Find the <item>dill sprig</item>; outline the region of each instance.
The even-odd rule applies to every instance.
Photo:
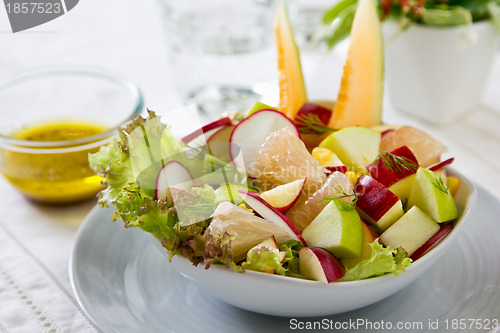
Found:
[[[347,194],[339,184],[333,185],[333,186],[336,192],[336,194],[340,194],[339,196],[325,197],[321,199],[321,203],[319,204],[326,204],[332,201],[337,201],[338,204],[341,209],[346,210],[351,210],[355,208],[358,200],[359,193],[357,193]],[[346,202],[342,200],[340,200],[345,198],[353,198],[350,202]]]
[[[203,172],[205,173],[209,173],[214,172],[222,168],[230,169],[236,171],[236,170],[233,164],[220,159],[211,154],[206,154],[205,157],[208,156],[208,163],[204,164],[203,168]]]
[[[336,130],[323,123],[317,114],[311,113],[303,114],[298,116],[294,122],[297,126],[301,135],[320,135],[331,132]]]
[[[414,161],[409,158],[403,156],[399,156],[385,151],[380,151],[376,159],[375,165],[379,166],[382,162],[386,167],[386,168],[392,172],[398,172],[415,171],[418,169],[418,165]]]
[[[446,194],[450,193],[449,192],[449,186],[445,185],[443,178],[440,175],[439,177],[435,177],[432,183],[436,188]]]
[[[205,157],[205,155],[212,155],[211,149],[210,148],[208,144],[201,145],[195,146],[191,146],[187,144],[186,147],[187,145],[188,150],[185,151],[186,156],[190,159],[196,159],[203,160]]]

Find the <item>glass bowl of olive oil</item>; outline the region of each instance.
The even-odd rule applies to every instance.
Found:
[[[101,179],[89,168],[88,154],[96,151],[115,137],[118,128],[143,111],[143,98],[138,86],[118,76],[93,69],[53,68],[28,72],[0,84],[0,171],[8,181],[30,199],[39,202],[55,204],[78,202],[94,197],[101,188]]]

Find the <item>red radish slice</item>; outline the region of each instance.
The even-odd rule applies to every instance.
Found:
[[[187,168],[181,163],[177,161],[170,161],[164,166],[160,169],[157,177],[156,182],[155,196],[157,200],[160,199],[166,199],[170,194],[169,188],[174,188],[187,191],[191,188],[193,182],[193,178]]]
[[[231,119],[229,117],[225,117],[214,121],[191,133],[182,138],[181,141],[185,143],[188,143],[192,141],[202,135],[206,133],[215,129],[219,129],[222,127],[224,127],[232,125]]]
[[[257,213],[263,218],[280,226],[284,229],[288,231],[292,239],[299,241],[306,245],[306,243],[297,229],[290,221],[290,220],[264,200],[260,196],[258,193],[240,190],[239,192],[242,196],[243,200]]]
[[[442,161],[433,165],[428,168],[431,171],[436,171],[446,167],[451,164],[454,160],[454,158],[449,158],[449,159]]]
[[[409,257],[414,261],[420,258],[426,253],[436,246],[439,242],[441,240],[453,229],[453,224],[449,223],[441,227],[441,229],[434,235],[428,240]]]
[[[230,148],[231,159],[236,167],[245,169],[247,173],[250,177],[256,177],[254,167],[260,148],[270,134],[276,131],[287,127],[293,129],[293,133],[300,138],[299,132],[294,123],[281,112],[273,110],[261,110],[254,113],[240,122],[232,131],[230,141],[232,145]],[[242,159],[235,159],[241,151]]]

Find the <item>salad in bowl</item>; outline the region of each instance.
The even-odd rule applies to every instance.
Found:
[[[158,115],[148,110],[147,118],[137,117],[119,130],[119,137],[89,157],[91,168],[103,177],[106,187],[99,195],[99,205],[114,208],[113,220],[121,219],[127,228],[139,228],[153,235],[179,271],[222,300],[243,308],[267,314],[305,316],[337,313],[361,307],[386,297],[407,285],[432,265],[449,245],[463,224],[473,204],[473,186],[461,175],[448,169],[454,158],[443,159],[444,146],[426,133],[414,127],[381,125],[381,46],[370,37],[380,29],[373,0],[361,0],[354,21],[349,53],[339,94],[334,106],[307,101],[298,56],[284,8],[280,8],[276,16],[276,32],[280,72],[280,104],[278,109],[258,102],[248,113],[224,116],[181,138],[176,138]],[[374,52],[356,52],[360,46]],[[321,306],[310,307],[310,302],[321,302]],[[297,306],[297,298],[305,301]]]

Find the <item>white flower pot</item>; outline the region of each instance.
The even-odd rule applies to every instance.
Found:
[[[499,33],[490,21],[485,21],[466,26],[440,28],[417,25],[413,25],[386,46],[386,76],[388,93],[392,105],[399,110],[429,122],[440,124],[452,122],[473,109],[479,104],[497,50]],[[384,23],[384,31],[386,39],[391,36],[397,28],[396,23]]]

